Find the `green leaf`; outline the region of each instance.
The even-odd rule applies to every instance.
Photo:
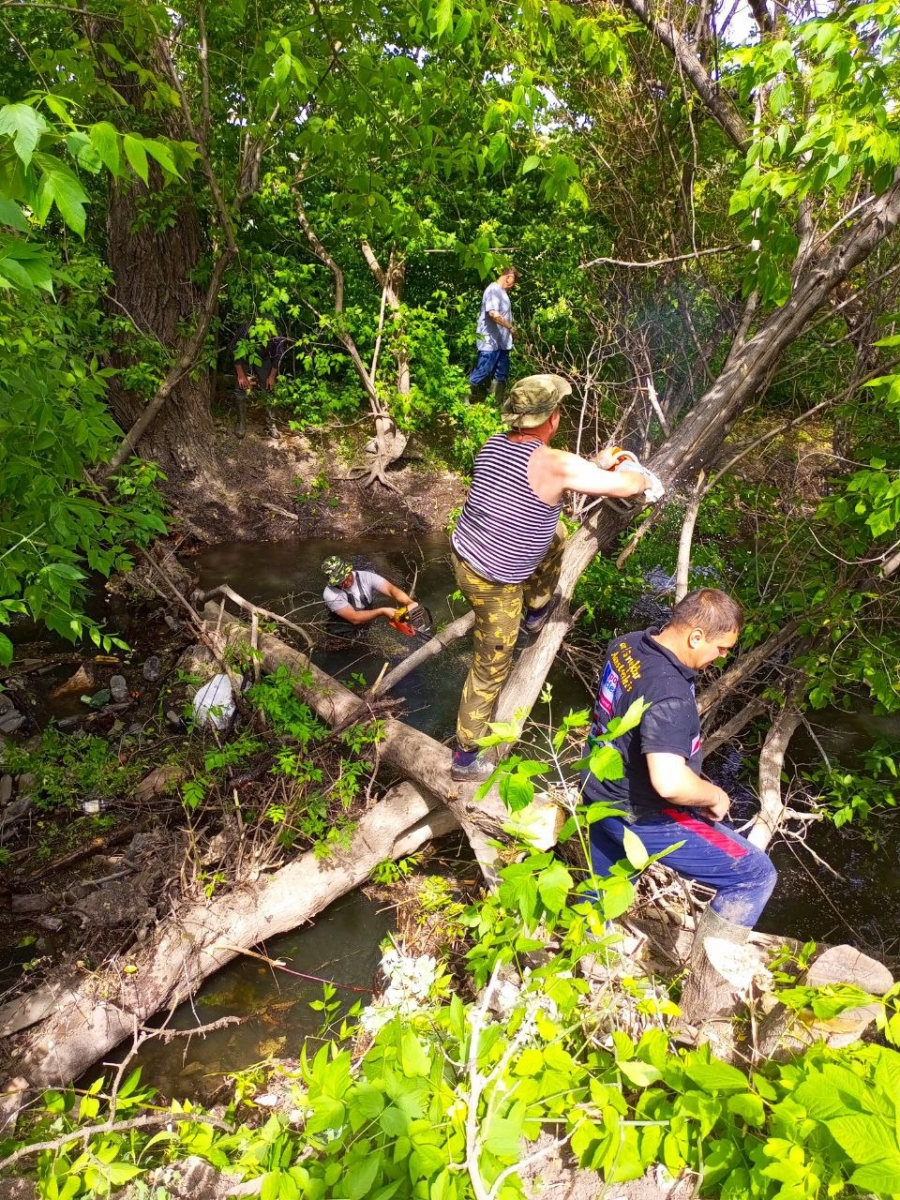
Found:
[[[345,1116],[345,1106],[341,1101],[325,1095],[318,1095],[310,1103],[314,1114],[308,1118],[305,1128],[310,1132],[321,1132],[328,1129],[338,1129],[344,1124]]]
[[[604,919],[612,920],[622,915],[632,905],[634,898],[634,889],[629,880],[619,877],[614,877],[608,880],[602,881],[602,904]]]
[[[728,1111],[740,1117],[749,1125],[755,1127],[762,1127],[765,1123],[765,1111],[761,1097],[753,1093],[747,1093],[729,1097],[727,1104]]]
[[[872,1164],[882,1162],[898,1155],[896,1134],[880,1117],[861,1114],[854,1114],[835,1118],[825,1122],[829,1131],[851,1160],[858,1164]],[[879,1186],[878,1191],[894,1190]]]
[[[401,1043],[401,1069],[406,1077],[427,1076],[431,1065],[431,1060],[417,1035],[411,1030],[405,1030],[402,1036]]]
[[[483,1128],[482,1133],[486,1150],[502,1159],[517,1160],[520,1155],[520,1144],[522,1136],[522,1123],[499,1117],[491,1117]]]
[[[143,145],[147,153],[156,160],[165,173],[175,177],[179,177],[171,149],[161,141],[149,139],[144,141]]]
[[[36,212],[42,224],[54,202],[66,225],[80,236],[84,235],[86,216],[84,205],[89,201],[76,175],[60,160],[51,155],[39,153],[33,158],[41,173]]]
[[[370,1084],[360,1084],[353,1092],[351,1100],[352,1107],[359,1112],[368,1120],[378,1117],[383,1111],[385,1104],[384,1096],[378,1088]]]
[[[708,1063],[693,1061],[685,1065],[685,1073],[692,1081],[707,1092],[742,1092],[748,1090],[748,1081],[745,1075],[735,1067],[724,1063],[715,1061]]]
[[[539,894],[546,907],[552,912],[559,912],[564,908],[569,894],[573,886],[573,878],[562,863],[556,862],[538,876],[537,885]]]
[[[145,185],[147,185],[149,176],[147,155],[142,139],[130,134],[126,134],[123,139],[123,143],[127,159],[132,168]]]
[[[793,97],[793,91],[790,83],[786,80],[782,80],[773,88],[769,96],[769,106],[772,112],[777,115],[790,103]]]
[[[875,1163],[867,1164],[856,1169],[850,1177],[850,1182],[860,1188],[881,1194],[896,1195],[900,1192],[900,1156],[896,1152]]]
[[[13,138],[14,149],[19,158],[26,167],[30,164],[35,150],[42,135],[50,129],[48,122],[40,113],[28,105],[17,103],[0,107],[0,135],[4,134]]]
[[[14,648],[12,643],[6,635],[0,633],[0,666],[9,666],[12,660],[14,653]]]
[[[649,861],[649,855],[640,838],[626,825],[623,829],[623,847],[629,863],[638,871],[643,869]]]
[[[292,55],[289,53],[283,53],[276,61],[273,68],[273,77],[275,82],[278,87],[283,87],[290,76],[292,67]]]
[[[535,155],[529,155],[522,164],[521,173],[523,175],[530,173],[541,165],[541,160],[539,156]]]
[[[91,127],[89,136],[93,146],[107,170],[114,176],[119,176],[120,170],[119,135],[113,125],[108,122],[101,122]]]
[[[609,745],[594,745],[591,750],[588,763],[589,770],[599,781],[611,781],[623,778],[624,774],[624,768],[621,754],[613,747]]]
[[[350,1200],[362,1200],[370,1194],[373,1184],[381,1168],[382,1162],[381,1154],[377,1152],[368,1155],[361,1160],[354,1161],[346,1171],[342,1184],[342,1189]]]
[[[441,37],[451,25],[453,14],[453,0],[438,0],[436,11],[436,21],[435,25],[437,37]]]
[[[629,1060],[618,1064],[618,1069],[634,1086],[642,1088],[648,1087],[662,1077],[661,1072],[651,1064],[636,1060]]]
[[[4,197],[0,197],[0,224],[13,228],[21,232],[27,233],[29,227],[26,219],[19,206],[11,199]]]

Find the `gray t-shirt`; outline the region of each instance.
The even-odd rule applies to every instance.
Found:
[[[508,293],[496,280],[485,289],[477,325],[477,349],[481,352],[512,349],[513,338],[510,330],[497,324],[488,314],[492,310],[511,323],[511,302]]]
[[[349,606],[358,611],[372,608],[374,597],[380,593],[387,596],[387,581],[375,572],[364,570],[353,570],[353,582],[350,588],[346,590],[331,586],[326,587],[323,593],[324,602],[332,613],[337,613]]]

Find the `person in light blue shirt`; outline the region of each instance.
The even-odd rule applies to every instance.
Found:
[[[469,402],[483,402],[486,398],[492,379],[497,403],[502,405],[510,372],[510,354],[513,344],[514,331],[509,293],[519,277],[518,269],[508,266],[484,291],[476,332],[478,361],[469,379],[471,387]]]

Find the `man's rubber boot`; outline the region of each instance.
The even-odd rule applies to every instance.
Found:
[[[752,952],[739,949],[745,947],[752,932],[752,927],[735,924],[707,906],[696,925],[689,969],[680,1000],[683,1020],[698,1031],[697,1042],[709,1042],[720,1056],[730,1058],[733,1054],[736,1031],[732,1019],[743,1006],[745,995],[741,988],[720,973],[712,959],[721,962],[721,953],[712,956],[706,952],[707,939],[716,939],[734,946],[734,959],[752,958]]]
[[[246,431],[246,397],[242,396],[236,400],[238,411],[238,418],[236,430],[236,434],[238,438],[243,439]]]
[[[486,380],[480,383],[471,384],[470,391],[467,401],[468,404],[482,403],[486,400],[488,392],[488,384]]]
[[[502,408],[508,389],[508,380],[501,381],[497,380],[494,384],[493,389],[493,396],[499,408]]]

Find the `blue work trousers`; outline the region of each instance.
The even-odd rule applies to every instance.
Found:
[[[477,385],[493,379],[499,382],[504,382],[509,378],[511,366],[510,357],[510,350],[499,349],[487,352],[479,351],[476,365],[469,378],[470,384]]]
[[[661,809],[659,815],[641,816],[627,826],[636,834],[649,854],[657,853],[680,842],[684,844],[663,858],[662,862],[679,874],[717,890],[711,906],[723,918],[739,925],[754,927],[775,886],[778,873],[766,854],[727,826],[699,815],[696,810],[672,805]],[[618,818],[608,817],[590,826],[591,865],[598,876],[607,876],[612,865],[625,859],[622,834],[627,824]]]

